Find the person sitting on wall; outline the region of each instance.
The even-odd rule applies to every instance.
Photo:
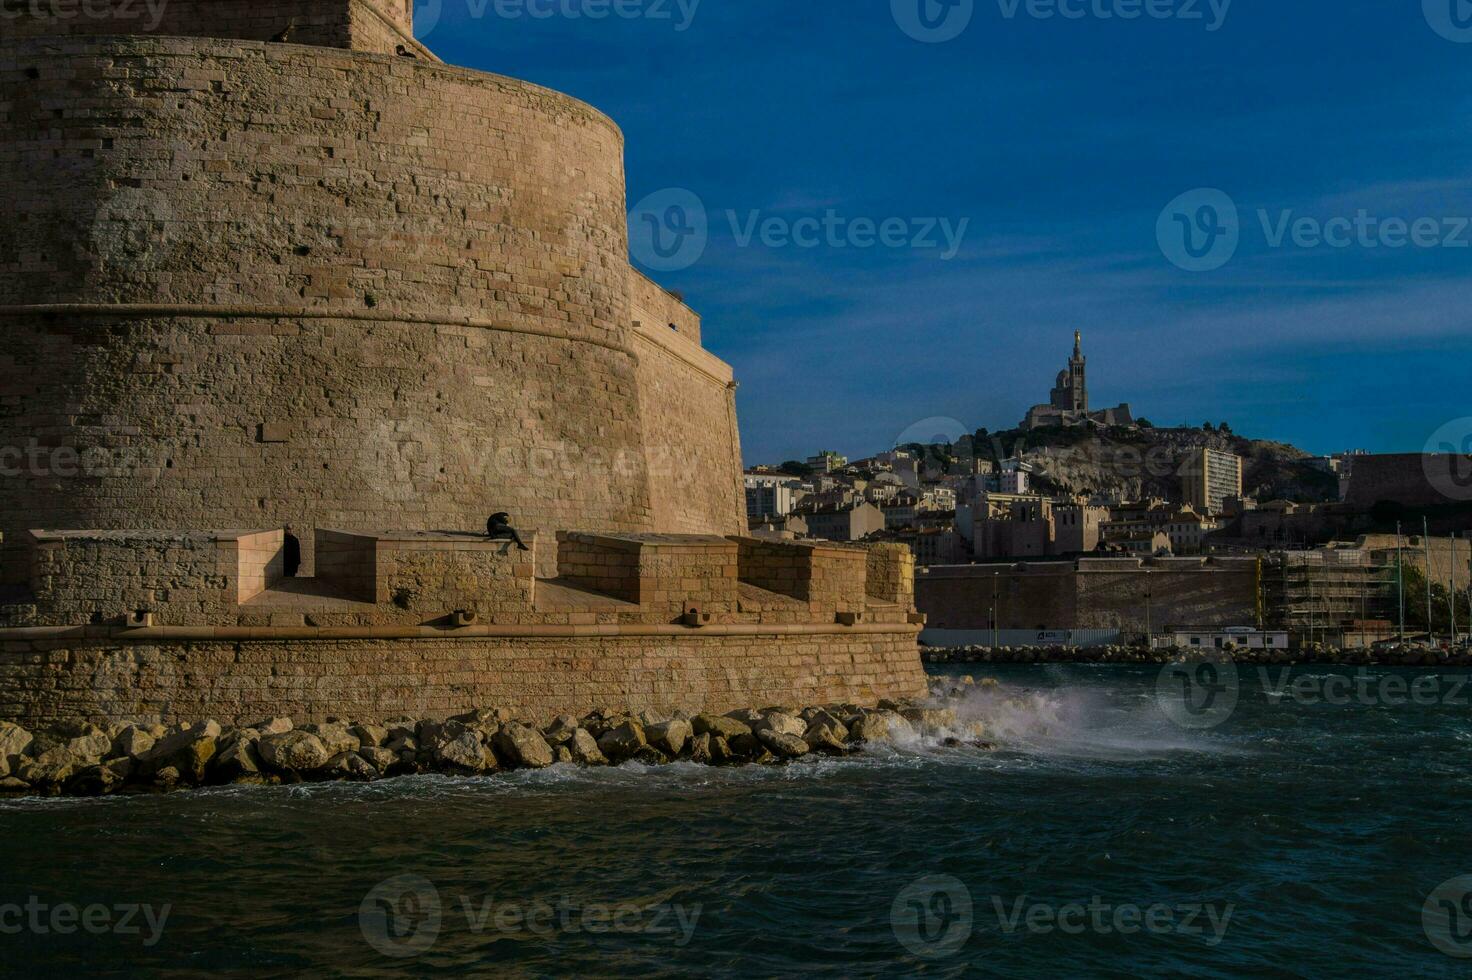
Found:
[[[510,525],[509,514],[501,512],[492,515],[487,522],[487,536],[490,540],[507,542],[499,554],[505,555],[509,551],[510,545],[514,542],[518,549],[522,551],[530,550],[522,540],[518,532]]]
[[[298,575],[302,562],[300,541],[293,532],[292,526],[288,525],[285,530],[283,542],[283,576],[287,578],[293,578]]]

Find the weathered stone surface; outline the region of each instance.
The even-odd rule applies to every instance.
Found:
[[[324,778],[351,781],[370,781],[379,778],[379,771],[356,752],[342,752],[332,757],[318,774]]]
[[[955,707],[936,708],[932,707],[912,707],[900,712],[902,717],[923,733],[932,734],[945,730],[952,730],[956,728],[957,722]]]
[[[608,765],[608,760],[600,749],[597,741],[588,730],[580,727],[575,729],[568,744],[573,760],[580,764],[597,766]]]
[[[437,763],[452,771],[470,774],[475,774],[491,771],[497,768],[496,757],[475,732],[466,731],[454,738],[438,744],[434,752],[434,757]]]
[[[670,758],[678,757],[693,734],[691,722],[680,719],[675,719],[654,725],[645,730],[648,743]]]
[[[771,711],[753,724],[753,732],[759,734],[763,731],[768,730],[800,738],[806,727],[800,719],[790,714],[779,711]]]
[[[570,741],[579,726],[578,718],[569,714],[564,714],[557,717],[543,732],[544,736],[551,745],[563,745]]]
[[[400,759],[398,754],[386,748],[375,746],[366,746],[361,748],[358,754],[381,775],[390,775],[397,771]]]
[[[566,744],[559,744],[552,747],[554,758],[554,764],[570,764],[575,761],[571,750]]]
[[[734,759],[759,764],[771,761],[774,757],[761,740],[755,734],[742,734],[726,740],[731,754]]]
[[[804,740],[787,732],[772,728],[764,728],[756,732],[756,738],[777,757],[788,759],[797,758],[808,754],[810,747]]]
[[[257,749],[257,740],[241,738],[236,740],[216,755],[210,765],[210,779],[221,782],[249,781],[261,777],[261,763]]]
[[[657,749],[647,744],[637,749],[626,761],[637,764],[654,766],[668,764],[671,760]]]
[[[311,773],[323,767],[331,757],[318,736],[305,731],[293,730],[288,732],[263,736],[256,745],[260,759],[266,766],[277,771],[296,774]]]
[[[889,715],[877,712],[859,716],[851,721],[849,728],[849,737],[853,742],[860,743],[886,741],[890,736],[890,728]]]
[[[697,764],[708,765],[713,765],[714,761],[711,751],[711,743],[712,737],[708,732],[692,737],[690,747],[690,761]]]
[[[709,733],[727,738],[734,737],[738,735],[751,733],[751,727],[746,722],[731,717],[706,714],[699,714],[692,721],[693,730],[697,734],[704,734]]]
[[[124,785],[127,773],[105,764],[99,764],[86,767],[80,771],[67,782],[66,790],[70,795],[97,796],[110,794]]]
[[[349,752],[356,752],[360,745],[360,739],[350,732],[347,726],[339,723],[325,723],[327,724],[303,726],[303,730],[316,735],[331,758]]]
[[[20,795],[32,791],[29,783],[15,776],[0,777],[0,796]]]
[[[147,729],[134,725],[127,725],[114,737],[111,755],[139,759],[149,752],[156,742],[155,738]]]
[[[637,721],[629,720],[607,731],[598,740],[598,750],[616,765],[627,760],[648,743],[643,728]]]
[[[257,730],[263,735],[282,734],[293,730],[294,726],[291,718],[277,716],[249,726]]]
[[[88,734],[67,739],[47,749],[29,763],[18,767],[18,773],[29,782],[55,786],[61,786],[83,769],[101,763],[111,747],[111,740],[104,731],[98,729]]]
[[[209,762],[217,752],[217,740],[221,733],[220,725],[212,721],[207,721],[185,730],[168,735],[158,741],[138,759],[140,773],[146,777],[164,768],[174,768],[179,774],[181,779],[198,782],[203,779]]]
[[[349,732],[358,740],[359,748],[379,747],[385,745],[388,740],[388,730],[382,726],[370,724],[358,724],[349,728]]]
[[[552,750],[539,731],[528,726],[513,721],[503,726],[495,735],[493,744],[498,755],[515,767],[544,768],[553,764],[554,760]]]
[[[829,754],[844,754],[847,750],[846,743],[849,731],[839,721],[820,720],[808,727],[802,739],[812,750]]]
[[[18,725],[8,722],[0,722],[0,776],[4,776],[11,771],[13,761],[18,757],[27,753],[34,739],[27,730]]]

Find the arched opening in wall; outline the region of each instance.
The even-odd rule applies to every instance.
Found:
[[[295,578],[298,574],[302,565],[301,548],[301,543],[298,537],[290,531],[284,533],[283,546],[283,577],[288,578]]]

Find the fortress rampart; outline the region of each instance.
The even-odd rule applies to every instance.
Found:
[[[410,6],[397,0],[169,0],[153,27],[122,16],[138,7],[116,0],[113,16],[0,21],[0,305],[0,528],[6,601],[0,609],[0,717],[56,719],[99,711],[89,676],[128,677],[105,701],[121,710],[227,714],[269,708],[270,696],[223,702],[209,671],[247,683],[288,673],[320,680],[319,696],[279,702],[280,710],[372,716],[410,688],[438,691],[414,710],[462,710],[487,697],[538,711],[592,694],[616,702],[625,668],[587,667],[602,649],[619,658],[675,650],[730,681],[713,700],[821,700],[817,692],[912,695],[922,687],[917,656],[890,674],[866,673],[853,651],[866,646],[891,659],[912,646],[918,628],[896,556],[842,553],[792,546],[784,556],[760,555],[734,539],[745,528],[732,369],[704,349],[699,315],[628,264],[622,134],[607,117],[578,101],[528,83],[444,65],[410,38]],[[473,533],[497,510],[509,512],[533,549],[509,554]],[[809,592],[772,582],[766,561],[807,567]],[[463,658],[479,679],[441,685],[440,656]],[[506,673],[487,666],[535,639],[527,665]],[[377,692],[360,698],[328,680],[347,673]],[[555,649],[594,680],[571,688]],[[287,573],[287,545],[300,550],[301,569]],[[768,666],[758,679],[729,656]],[[386,655],[424,642],[439,652]],[[185,678],[204,695],[173,690]]]

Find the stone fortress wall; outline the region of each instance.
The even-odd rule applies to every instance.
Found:
[[[990,630],[994,598],[998,630],[1119,630],[1130,634],[1151,627],[1235,627],[1255,625],[1258,618],[1258,567],[1255,558],[1089,558],[1068,562],[932,567],[921,570],[915,581],[915,603],[933,632]]]
[[[865,643],[889,656],[915,644],[913,604],[866,593],[863,558],[794,547],[782,560],[847,585],[842,600],[771,589],[754,553],[734,540],[745,529],[732,370],[702,348],[699,315],[628,264],[622,134],[609,119],[579,101],[528,83],[444,65],[409,39],[411,8],[394,0],[171,0],[157,31],[120,18],[0,22],[0,321],[9,341],[0,356],[0,523],[7,600],[0,609],[0,717],[85,714],[86,673],[113,669],[147,690],[137,651],[180,645],[180,662],[241,679],[255,671],[372,677],[377,700],[432,677],[379,678],[395,664],[431,664],[439,654],[382,655],[404,640],[507,658],[534,634],[541,664],[559,636],[574,660],[593,634],[621,650],[711,651],[703,670],[725,669],[727,653],[765,663],[810,702],[819,689],[909,696],[922,687],[917,660],[883,679],[833,683]],[[440,689],[448,710],[492,694],[536,709],[568,695],[530,667]],[[639,589],[605,592],[578,571],[637,551]],[[533,548],[525,556],[470,537],[494,510],[508,511]],[[301,542],[301,577],[287,578],[281,557],[288,532]],[[165,685],[127,702],[133,710],[176,704]],[[879,559],[873,582],[895,578],[898,555]],[[250,657],[229,642],[286,646]],[[314,713],[337,713],[326,696],[304,701]],[[618,684],[604,672],[598,689],[613,698]],[[232,710],[194,700],[189,711]],[[775,683],[749,679],[751,697]],[[269,42],[289,24],[292,44]]]
[[[633,324],[631,286],[650,292],[627,264],[621,135],[605,117],[570,99],[521,82],[402,58],[248,42],[148,38],[9,43],[0,79],[13,94],[0,115],[0,197],[14,232],[0,249],[0,309],[13,345],[0,365],[0,385],[14,398],[0,418],[0,445],[89,454],[80,478],[26,465],[0,492],[9,581],[18,581],[18,534],[36,527],[480,527],[491,510],[508,510],[531,531],[583,526],[621,530],[740,531],[739,458],[730,370],[699,347],[699,335]],[[658,309],[661,319],[699,322],[689,311]]]

